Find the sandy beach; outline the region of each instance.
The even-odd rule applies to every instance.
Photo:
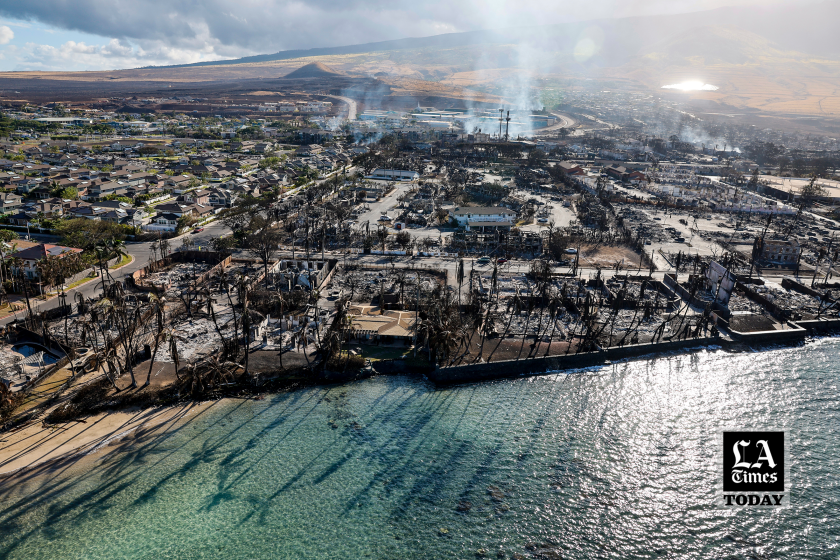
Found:
[[[215,401],[199,403],[188,403],[176,406],[116,411],[91,416],[82,420],[54,426],[45,426],[39,421],[33,422],[17,430],[0,434],[0,477],[22,472],[35,467],[105,453],[116,448],[120,443],[154,431],[171,427],[185,421],[213,405]]]

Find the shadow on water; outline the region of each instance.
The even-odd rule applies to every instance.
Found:
[[[479,544],[518,543],[520,553],[529,558],[549,553],[525,551],[524,544],[536,538],[563,540],[564,557],[651,557],[665,549],[682,558],[741,557],[757,547],[758,538],[736,551],[724,535],[755,535],[754,528],[778,528],[779,519],[793,523],[783,536],[802,531],[802,523],[788,513],[775,517],[724,516],[704,502],[687,509],[674,501],[686,496],[707,497],[705,471],[696,465],[711,456],[699,441],[745,411],[733,406],[733,394],[755,395],[770,403],[786,395],[800,422],[814,418],[810,378],[779,394],[787,375],[783,370],[761,387],[715,363],[693,357],[631,365],[621,363],[596,370],[438,389],[425,383],[394,376],[327,388],[307,388],[257,401],[247,400],[213,404],[193,413],[188,406],[178,411],[179,421],[137,431],[113,452],[92,460],[85,470],[69,459],[33,467],[0,481],[0,557],[22,556],[25,544],[71,538],[74,529],[129,510],[151,511],[156,500],[166,507],[167,492],[189,487],[195,498],[174,510],[209,525],[222,518],[231,538],[274,530],[291,540],[297,557],[333,557],[339,550],[311,552],[329,538],[359,539],[376,558],[473,557]],[[838,415],[837,394],[819,410],[830,420]],[[755,409],[755,418],[767,417],[765,409]],[[440,527],[451,527],[448,537],[437,533]],[[214,545],[206,557],[223,553]],[[798,468],[806,477],[814,469]]]
[[[193,470],[201,465],[215,461],[221,449],[237,439],[239,432],[247,422],[219,434],[218,426],[230,422],[233,417],[253,401],[244,400],[227,407],[224,413],[217,414],[218,401],[195,412],[193,404],[182,406],[174,416],[163,425],[137,429],[132,437],[117,445],[114,453],[108,453],[83,472],[76,470],[78,454],[32,467],[0,479],[0,500],[13,505],[0,509],[1,556],[7,555],[23,542],[38,532],[46,533],[47,527],[56,525],[59,521],[75,523],[108,512],[110,500],[142,479],[158,465],[178,455],[193,442],[201,442],[199,450],[192,453],[180,467],[155,480],[150,488],[132,502],[136,506],[145,504],[155,499],[157,493],[167,482],[188,477]],[[260,406],[253,418],[266,414],[278,414],[255,438],[265,434],[281,425],[284,412],[313,398],[312,394],[303,391],[282,395]],[[27,529],[16,521],[29,512],[43,509],[47,512],[47,525]],[[7,498],[22,488],[28,491],[28,499],[14,501]],[[253,444],[252,438],[226,457],[229,461]],[[94,486],[67,502],[63,496],[71,495],[73,488],[82,488]],[[178,436],[178,446],[170,446],[169,441]],[[158,410],[148,415],[150,419],[165,412]],[[92,443],[87,449],[93,449],[106,441]],[[283,437],[287,437],[294,429],[290,429]],[[149,413],[138,413],[135,417]]]

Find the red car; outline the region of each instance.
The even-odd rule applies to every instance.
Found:
[[[504,258],[498,258],[497,261],[498,264],[503,264],[508,262],[508,259]]]
[[[199,228],[195,228],[192,233],[194,234],[199,233],[205,230],[204,229],[203,227],[197,227]]]

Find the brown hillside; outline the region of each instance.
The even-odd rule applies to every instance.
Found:
[[[344,76],[346,75],[340,72],[339,72],[320,62],[312,62],[314,63],[307,64],[282,77],[285,79],[322,78],[330,78]]]

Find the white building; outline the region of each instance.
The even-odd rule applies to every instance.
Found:
[[[516,217],[516,212],[504,207],[465,207],[451,210],[449,214],[458,223],[459,227],[463,227],[468,231],[475,229],[481,231],[485,231],[499,229],[510,229],[514,224]]]
[[[377,168],[367,178],[371,179],[395,181],[413,181],[419,179],[419,173],[415,171],[386,169]]]

